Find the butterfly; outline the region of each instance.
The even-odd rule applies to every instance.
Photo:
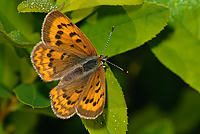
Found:
[[[97,57],[97,52],[93,45],[90,41],[83,33],[69,18],[59,11],[55,10],[46,15],[44,20],[41,35],[42,33],[42,41],[37,44],[34,48],[31,54],[32,63],[36,71],[43,80],[47,82],[61,79],[57,86],[50,91],[51,105],[54,113],[59,117],[65,119],[69,118],[76,113],[81,117],[88,119],[95,119],[102,113],[104,108],[106,95],[105,74],[103,64],[108,58],[101,55]]]

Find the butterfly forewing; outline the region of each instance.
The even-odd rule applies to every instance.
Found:
[[[68,52],[64,52],[60,51],[50,48],[42,43],[42,41],[35,46],[31,56],[32,62],[35,68],[42,78],[43,80],[48,81],[59,79],[65,75],[70,71],[72,70],[73,66],[78,64],[84,60],[74,54]]]
[[[42,38],[45,44],[51,47],[53,47],[59,50],[64,51],[68,51],[80,56],[84,57],[88,57],[90,55],[97,55],[97,53],[94,47],[87,37],[82,33],[79,29],[70,19],[60,12],[58,11],[51,11],[53,12],[49,13],[45,19],[44,24],[43,22]]]

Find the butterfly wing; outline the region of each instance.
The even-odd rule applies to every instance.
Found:
[[[103,66],[101,65],[97,70],[97,71],[92,74],[86,87],[84,91],[80,97],[79,103],[77,104],[76,109],[78,115],[84,118],[90,119],[94,119],[103,112],[104,107],[105,103],[105,98],[106,94],[105,89],[105,74]]]
[[[50,47],[52,47],[61,51],[68,51],[77,55],[81,57],[87,57],[91,55],[97,55],[97,53],[94,47],[90,41],[75,24],[66,16],[60,12],[56,10],[51,12],[46,16],[46,17],[43,24],[42,35],[42,39],[45,44]]]
[[[54,112],[57,116],[64,119],[69,118],[75,114],[77,112],[78,115],[85,118],[89,119],[93,119],[97,117],[98,115],[102,113],[105,103],[105,79],[104,70],[102,66],[101,66],[93,73],[89,73],[85,76],[80,78],[81,79],[76,80],[76,83],[72,82],[63,84],[62,79],[58,86],[53,89],[50,93],[51,99],[51,105]]]
[[[42,43],[44,42],[39,42],[34,48],[31,55],[31,59],[34,66],[36,70],[43,80],[48,81],[59,79],[62,77],[72,70],[74,65],[79,64],[83,59],[79,57],[72,53],[60,51],[50,48],[47,46]]]
[[[91,75],[91,73],[79,79],[73,80],[75,81],[67,82],[63,84],[62,79],[60,82],[58,85],[58,86],[51,90],[50,94],[51,98],[51,106],[55,114],[59,117],[65,119],[69,118],[75,114],[76,112],[75,108],[77,104],[79,101],[79,99],[86,86],[87,83]]]

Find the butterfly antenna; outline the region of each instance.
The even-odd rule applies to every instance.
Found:
[[[127,71],[113,63],[107,60],[107,56],[105,57],[104,58],[104,62],[105,62],[121,70],[122,71],[126,72],[127,73],[129,72]],[[109,42],[111,36],[114,29],[114,26],[113,26],[109,36],[106,44],[105,47],[101,56],[103,56],[104,53],[106,49]]]
[[[113,26],[109,36],[106,44],[102,54],[103,55],[106,49],[109,42],[111,36],[114,29],[114,26]]]
[[[122,71],[126,72],[127,74],[130,73],[126,70],[125,70],[122,68],[111,62],[107,60],[106,59],[106,63],[108,63],[113,66],[121,70]]]

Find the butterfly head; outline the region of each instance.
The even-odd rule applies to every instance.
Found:
[[[109,56],[105,56],[105,57],[102,55],[99,56],[101,63],[102,61],[102,64],[106,62],[107,61],[107,57]]]

